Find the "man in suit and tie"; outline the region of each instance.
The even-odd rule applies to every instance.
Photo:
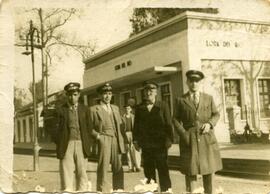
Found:
[[[107,83],[104,85],[100,86],[97,90],[100,96],[100,103],[91,107],[90,109],[91,127],[93,136],[97,139],[99,152],[98,158],[97,177],[97,191],[104,192],[110,192],[111,188],[108,184],[108,168],[111,160],[112,174],[113,174],[112,181],[113,190],[124,190],[124,177],[122,164],[121,159],[122,154],[125,153],[125,148],[123,136],[122,122],[120,114],[119,109],[116,105],[111,105],[112,93],[112,89],[111,84]]]
[[[168,149],[171,145],[173,141],[173,133],[171,116],[169,106],[164,102],[156,100],[158,86],[155,82],[149,81],[143,84],[144,88],[145,98],[143,102],[136,107],[135,113],[133,135],[133,141],[134,145],[137,150],[142,149],[142,154],[143,164],[145,177],[148,179],[148,184],[152,178],[152,180],[156,181],[156,175],[155,171],[157,168],[159,179],[161,192],[171,191],[171,181],[170,179],[167,161],[168,153]]]
[[[219,119],[220,116],[214,102],[213,97],[200,91],[201,80],[204,78],[204,74],[200,71],[194,70],[190,70],[186,72],[187,84],[189,91],[176,101],[176,111],[174,119],[175,130],[177,131],[180,136],[180,155],[181,167],[180,171],[185,174],[186,184],[186,190],[189,192],[193,192],[196,186],[197,176],[200,173],[203,177],[204,192],[208,194],[212,194],[213,190],[213,174],[217,171],[222,169],[222,164],[217,141],[214,132],[214,127]]]
[[[56,145],[57,158],[60,159],[60,178],[62,190],[71,192],[75,191],[73,187],[74,170],[76,174],[77,186],[76,190],[83,191],[88,191],[88,179],[86,171],[87,169],[87,159],[90,155],[90,147],[92,143],[89,119],[89,111],[87,107],[79,103],[80,91],[80,84],[75,82],[67,84],[64,88],[67,96],[68,102],[64,104],[57,109],[57,129],[52,137]]]

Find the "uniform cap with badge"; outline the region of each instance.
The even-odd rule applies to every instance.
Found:
[[[72,82],[68,83],[68,84],[64,86],[64,90],[68,93],[75,92],[77,91],[78,93],[80,90],[80,83],[76,82]]]
[[[198,81],[202,80],[205,76],[204,75],[201,71],[195,70],[190,70],[186,72],[186,77],[190,80],[194,81]]]
[[[156,82],[152,81],[146,81],[144,82],[143,83],[143,88],[146,89],[157,89],[158,88],[158,84]]]
[[[109,83],[105,83],[105,84],[100,86],[100,87],[97,88],[97,92],[100,94],[104,94],[102,93],[112,91],[112,87]]]

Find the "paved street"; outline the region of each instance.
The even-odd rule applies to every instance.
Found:
[[[58,160],[53,157],[40,157],[40,172],[33,172],[32,169],[33,157],[30,155],[22,155],[14,154],[14,172],[16,176],[14,176],[14,190],[23,192],[36,190],[34,188],[38,185],[45,187],[47,192],[59,191],[59,183]],[[223,193],[233,194],[234,193],[242,193],[261,194],[270,192],[270,185],[269,180],[258,180],[246,179],[234,178],[222,176],[216,176],[216,187],[221,187],[224,191]],[[126,191],[132,191],[135,185],[140,183],[140,179],[144,178],[143,173],[142,172],[138,173],[125,173],[125,187]],[[172,180],[173,188],[174,193],[179,193],[184,192],[184,176],[176,171],[170,171],[171,176]],[[88,162],[88,176],[91,181],[93,185],[92,190],[95,190],[96,174],[96,164]],[[128,169],[125,165],[125,171]]]

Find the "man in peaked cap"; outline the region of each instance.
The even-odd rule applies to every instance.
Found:
[[[158,101],[156,98],[158,90],[158,84],[152,81],[148,81],[143,83],[145,98],[142,103],[137,106],[135,112],[133,135],[133,143],[136,149],[142,151],[143,166],[144,170],[144,174],[147,179],[147,183],[149,183],[153,180],[156,181],[156,169],[157,169],[159,178],[160,188],[161,192],[171,192],[171,182],[168,167],[167,159],[168,155],[168,151],[173,141],[173,132],[171,115],[169,107],[167,103],[163,101]]]
[[[175,129],[178,133],[180,137],[180,153],[181,167],[180,171],[185,174],[186,186],[187,192],[193,192],[195,188],[198,174],[203,175],[203,180],[204,192],[208,194],[212,194],[213,190],[213,176],[215,172],[222,169],[222,164],[217,141],[214,132],[214,128],[220,117],[216,107],[212,96],[202,92],[200,92],[200,87],[201,81],[204,77],[204,75],[201,71],[195,70],[190,70],[186,72],[187,84],[189,91],[176,101],[175,113],[173,121],[175,126]]]
[[[76,191],[87,191],[88,187],[88,179],[86,171],[87,169],[87,159],[90,155],[90,148],[92,143],[91,138],[90,123],[88,119],[90,118],[88,108],[82,104],[79,103],[80,91],[80,83],[72,82],[67,84],[64,88],[67,96],[67,103],[58,108],[57,113],[57,117],[58,127],[55,135],[53,138],[56,145],[57,157],[60,161],[60,177],[62,190],[70,192]],[[77,188],[75,189],[73,188],[74,172],[75,171],[77,183]]]
[[[78,91],[79,93],[80,89],[80,83],[75,82],[71,82],[69,83],[66,85],[65,85],[64,89],[67,93],[68,92]]]
[[[99,151],[97,173],[97,191],[104,192],[110,192],[111,188],[108,184],[108,168],[111,160],[112,174],[113,174],[112,181],[113,191],[120,191],[124,189],[124,176],[122,164],[121,159],[122,154],[125,153],[124,137],[123,136],[124,132],[122,127],[122,120],[120,115],[119,108],[115,105],[111,104],[112,94],[112,89],[111,84],[107,83],[96,89],[100,97],[100,103],[91,107],[90,110],[91,125],[92,135],[97,139],[98,143]]]

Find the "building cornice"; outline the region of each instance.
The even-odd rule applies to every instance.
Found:
[[[148,38],[152,35],[156,34],[161,31],[166,29],[175,25],[179,23],[185,24],[180,28],[170,33],[170,35],[188,29],[188,23],[182,21],[186,21],[191,19],[200,20],[204,20],[220,22],[224,22],[237,23],[248,24],[261,25],[270,26],[270,22],[261,21],[247,20],[232,18],[227,17],[223,17],[216,15],[211,14],[194,12],[187,11],[166,21],[144,31],[128,39],[118,43],[104,50],[99,52],[88,59],[84,60],[86,70],[90,68],[112,59],[143,46],[146,44],[150,44],[158,39],[147,42],[146,40],[145,43],[128,49],[124,49],[127,47],[140,41]],[[121,49],[124,51],[120,52]],[[149,38],[152,39],[154,38]]]

